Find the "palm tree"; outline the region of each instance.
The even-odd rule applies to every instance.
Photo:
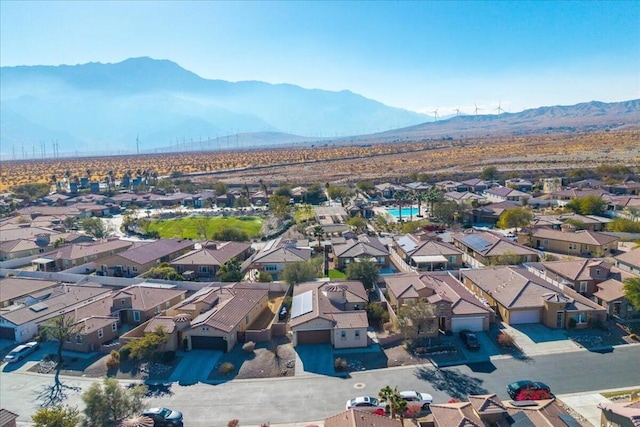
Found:
[[[406,191],[402,190],[397,190],[394,195],[394,199],[395,198],[398,205],[398,222],[402,222],[402,206],[404,201],[406,197]]]
[[[421,191],[417,191],[415,195],[416,200],[418,204],[418,212],[417,216],[419,217],[423,217],[422,213],[421,212],[421,208],[422,202],[427,201],[425,192]]]
[[[425,196],[426,201],[429,203],[429,213],[431,217],[433,210],[433,206],[434,204],[442,199],[442,195],[440,191],[435,187],[431,187],[427,192]]]

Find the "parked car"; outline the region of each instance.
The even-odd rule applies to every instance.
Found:
[[[361,411],[372,413],[376,413],[381,410],[384,414],[384,408],[381,404],[377,398],[370,396],[361,396],[349,400],[346,404],[346,410],[353,409],[351,408]]]
[[[523,391],[528,390],[536,391],[540,390],[552,395],[550,387],[545,384],[541,382],[528,380],[519,380],[521,381],[514,382],[507,385],[507,391],[509,395],[512,400],[518,400],[518,397]]]
[[[34,352],[39,349],[39,343],[34,341],[35,342],[29,342],[25,344],[17,346],[12,350],[5,356],[4,361],[8,363],[18,362]]]
[[[415,391],[400,391],[399,394],[401,398],[407,402],[408,406],[419,406],[423,409],[427,409],[433,401],[432,395]],[[388,402],[383,402],[379,404],[386,409]]]
[[[476,350],[480,348],[480,344],[478,339],[476,335],[472,331],[466,330],[461,330],[459,333],[461,339],[467,348],[471,350]]]
[[[155,408],[150,408],[144,411],[142,415],[152,419],[154,422],[154,427],[183,427],[183,415],[181,412],[172,410],[168,408],[162,407],[157,407]]]

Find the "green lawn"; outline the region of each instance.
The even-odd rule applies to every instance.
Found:
[[[332,279],[342,279],[346,278],[346,274],[338,270],[334,269],[330,269],[328,273],[329,273],[329,278]]]
[[[201,223],[206,220],[207,236],[211,236],[214,232],[227,228],[236,228],[245,231],[250,238],[260,237],[260,231],[263,223],[263,219],[259,217],[193,217],[152,221],[149,226],[149,231],[158,231],[161,238],[174,238],[172,237],[184,238],[201,239],[198,230],[202,228]]]

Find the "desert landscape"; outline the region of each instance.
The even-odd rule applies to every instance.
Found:
[[[501,170],[525,171],[562,170],[577,168],[591,168],[600,164],[640,164],[640,129],[607,132],[589,132],[574,134],[556,134],[450,140],[428,140],[412,142],[329,146],[302,148],[212,152],[171,153],[116,156],[22,160],[2,162],[0,191],[5,191],[15,185],[31,182],[50,182],[54,174],[60,179],[65,176],[86,176],[89,170],[92,179],[104,180],[112,170],[115,180],[119,179],[126,173],[156,175],[160,177],[175,177],[187,175],[194,181],[222,181],[232,184],[256,184],[261,180],[272,183],[285,182],[299,184],[326,183],[351,183],[363,180],[381,181],[398,179],[417,173],[440,175],[478,172],[486,165],[495,165]]]

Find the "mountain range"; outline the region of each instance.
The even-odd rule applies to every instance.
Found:
[[[552,132],[576,132],[598,129],[614,129],[640,126],[640,100],[611,103],[592,102],[568,106],[542,107],[521,112],[486,115],[463,115],[433,122],[433,117],[389,106],[348,91],[338,92],[303,88],[288,84],[272,84],[255,81],[232,82],[204,79],[170,61],[147,58],[132,58],[116,64],[91,63],[79,65],[1,67],[0,73],[0,150],[6,158],[12,149],[14,159],[17,151],[22,150],[22,158],[52,153],[52,144],[56,141],[58,153],[109,154],[136,152],[138,140],[140,152],[258,147],[290,144],[365,141],[388,142],[411,139],[477,137]]]

